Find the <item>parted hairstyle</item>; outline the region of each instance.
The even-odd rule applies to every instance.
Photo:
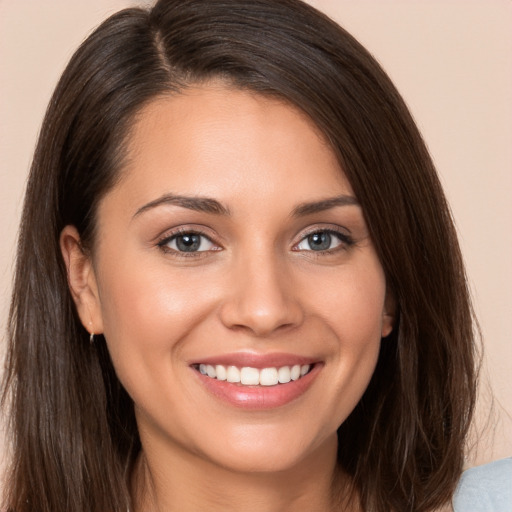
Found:
[[[3,386],[3,405],[7,408],[12,449],[5,490],[5,510],[16,512],[125,512],[130,505],[129,476],[140,448],[132,401],[117,378],[102,336],[93,346],[80,321],[68,288],[66,271],[59,247],[59,235],[66,224],[77,227],[85,251],[95,252],[97,203],[114,187],[121,174],[131,127],[140,109],[159,96],[173,94],[210,79],[221,79],[234,87],[280,98],[301,109],[313,120],[331,146],[358,199],[398,311],[394,333],[382,340],[378,364],[367,390],[353,412],[339,428],[338,465],[350,476],[365,511],[427,512],[449,501],[462,469],[466,437],[474,408],[476,377],[475,325],[460,251],[450,212],[428,151],[402,99],[377,62],[352,36],[314,8],[297,0],[159,0],[152,9],[132,8],[118,12],[98,27],[77,50],[59,81],[46,113],[29,176],[19,236],[14,285],[8,328],[8,351]]]

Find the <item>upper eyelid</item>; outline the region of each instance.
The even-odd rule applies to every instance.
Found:
[[[324,233],[326,232],[331,234],[338,235],[340,238],[341,245],[343,245],[347,248],[356,244],[356,240],[349,233],[345,233],[343,228],[340,227],[336,228],[332,226],[330,227],[318,227],[310,229],[309,231],[303,232],[300,234],[300,238],[293,245],[292,250],[297,250],[296,248],[308,237],[316,233]],[[311,251],[317,253],[318,255],[322,253],[327,253],[331,251],[335,251],[339,248],[330,249],[323,251]]]
[[[319,232],[329,232],[337,234],[344,236],[348,238],[352,238],[352,233],[348,228],[331,224],[327,224],[325,225],[318,225],[312,226],[300,231],[294,238],[299,241],[303,240],[306,237]]]
[[[166,236],[165,234],[157,239],[156,246],[162,253],[172,254],[176,257],[184,258],[196,257],[194,258],[204,257],[210,253],[224,249],[219,244],[206,234],[197,230],[185,229],[179,229],[181,230],[170,233]],[[193,234],[201,236],[208,240],[208,241],[214,247],[206,250],[190,251],[182,251],[169,247],[170,243],[175,241],[176,238],[186,234]]]
[[[223,248],[225,243],[219,242],[222,237],[216,233],[213,235],[208,232],[210,230],[202,226],[192,226],[180,226],[166,230],[156,238],[157,245],[163,245],[178,236],[185,234],[196,234],[204,237],[217,246]],[[331,224],[326,224],[322,225],[314,225],[303,229],[293,237],[292,247],[296,246],[307,237],[313,234],[321,232],[328,232],[336,234],[343,238],[352,240],[352,235],[349,229],[345,227]]]
[[[188,234],[194,234],[202,236],[206,238],[211,242],[217,245],[221,245],[214,239],[217,238],[209,234],[206,230],[199,227],[184,227],[180,226],[180,227],[168,229],[158,236],[156,239],[157,245],[162,243],[173,239],[181,235]]]

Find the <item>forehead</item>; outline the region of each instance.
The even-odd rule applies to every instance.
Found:
[[[333,187],[341,193],[351,193],[351,189],[331,148],[313,121],[297,108],[282,100],[235,88],[223,84],[216,83],[188,88],[183,93],[156,98],[138,113],[127,140],[128,152],[126,163],[121,173],[121,187],[130,188],[145,199],[150,200],[163,193],[205,195],[228,201],[234,199],[243,192],[246,202],[248,189],[255,200],[265,197],[277,199],[286,192],[294,191],[297,203],[310,199],[311,194],[328,197],[333,196]]]

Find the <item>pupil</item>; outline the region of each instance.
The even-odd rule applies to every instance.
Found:
[[[181,251],[186,252],[191,252],[196,251],[199,249],[201,241],[200,240],[200,236],[195,234],[190,234],[186,235],[182,235],[177,238],[176,241],[177,248]]]
[[[314,233],[308,237],[308,242],[311,248],[311,249],[319,251],[322,250],[326,250],[330,248],[331,242],[331,234],[323,232],[321,233]]]

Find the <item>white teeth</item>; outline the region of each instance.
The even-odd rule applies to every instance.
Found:
[[[233,366],[229,366],[227,369],[226,377],[227,382],[235,383],[239,383],[240,381],[240,371],[237,367]]]
[[[291,374],[290,367],[286,366],[279,368],[278,373],[278,377],[279,383],[286,383],[290,382],[291,378]]]
[[[217,379],[220,380],[226,380],[227,378],[227,372],[225,367],[221,365],[217,365],[216,368]]]
[[[198,369],[200,373],[214,379],[251,386],[257,385],[266,386],[273,386],[279,384],[285,384],[299,379],[308,373],[311,369],[311,365],[302,365],[285,366],[278,368],[272,367],[260,369],[249,367],[238,368],[234,366],[199,364]]]
[[[294,381],[299,379],[301,375],[301,366],[299,365],[294,365],[291,370],[291,380],[295,380]]]
[[[259,385],[259,380],[260,372],[258,369],[249,367],[242,367],[240,374],[241,377],[240,382],[245,385]]]
[[[276,368],[265,368],[260,371],[259,381],[260,385],[267,386],[272,386],[277,385],[279,381],[278,376],[278,372]]]

